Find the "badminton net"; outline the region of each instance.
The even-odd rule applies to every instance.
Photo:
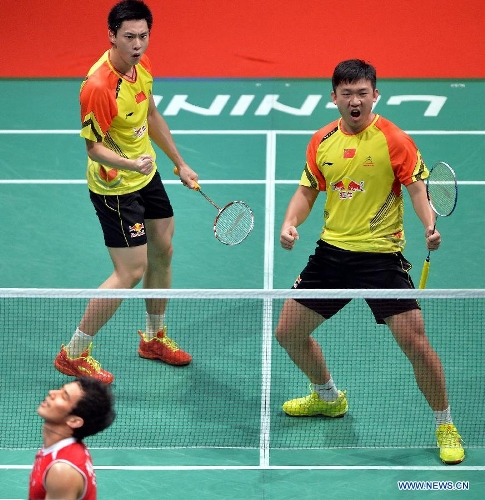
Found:
[[[90,297],[124,298],[119,310],[94,338],[92,356],[116,377],[113,385],[118,419],[108,430],[87,439],[92,448],[259,448],[263,442],[269,449],[435,447],[433,414],[416,384],[411,365],[397,345],[387,327],[376,323],[363,298],[417,298],[422,308],[430,343],[440,356],[445,371],[453,418],[468,447],[484,447],[483,418],[485,409],[481,392],[485,354],[485,290],[138,290],[0,289],[0,304],[2,335],[1,364],[0,449],[38,449],[41,422],[35,410],[51,388],[58,387],[72,379],[54,370],[53,361],[62,344],[68,344]],[[332,375],[339,389],[347,391],[350,412],[342,419],[315,418],[301,419],[286,416],[280,407],[286,400],[309,395],[308,380],[296,367],[274,338],[274,331],[283,303],[287,298],[352,298],[350,304],[316,330],[314,336],[322,346]],[[169,298],[166,316],[169,336],[194,357],[192,363],[184,367],[176,367],[139,357],[137,350],[140,339],[136,332],[145,325],[145,298]]]

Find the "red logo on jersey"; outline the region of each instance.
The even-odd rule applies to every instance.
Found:
[[[136,93],[135,99],[138,104],[147,99],[147,98],[144,92],[142,91],[137,94]]]
[[[347,177],[346,177],[338,181],[330,184],[332,191],[339,191],[339,199],[351,199],[355,192],[364,192],[364,181],[357,182]]]
[[[118,170],[116,169],[111,169],[107,170],[105,167],[101,166],[100,169],[100,176],[104,181],[108,183],[112,181],[116,178],[118,174]]]
[[[357,149],[344,149],[343,154],[343,158],[352,158],[355,156],[356,150]]]

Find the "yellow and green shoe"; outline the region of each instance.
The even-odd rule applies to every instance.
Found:
[[[290,416],[318,416],[318,415],[335,418],[342,417],[348,412],[348,405],[345,392],[339,391],[336,401],[328,402],[321,399],[316,392],[313,392],[308,396],[287,401],[283,405],[283,411]]]
[[[461,437],[453,424],[446,423],[448,424],[442,424],[436,429],[437,444],[440,449],[440,459],[446,464],[451,465],[461,463],[465,457],[465,453],[462,446]]]

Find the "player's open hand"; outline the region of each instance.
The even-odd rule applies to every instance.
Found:
[[[280,243],[283,249],[288,250],[292,250],[295,244],[296,240],[300,239],[296,228],[293,226],[288,226],[282,228],[280,235]]]

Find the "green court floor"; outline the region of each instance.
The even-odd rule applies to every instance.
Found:
[[[412,373],[383,327],[376,327],[364,305],[356,301],[334,324],[339,337],[317,334],[333,359],[335,376],[346,386],[354,410],[338,421],[286,418],[280,410],[283,400],[306,394],[306,381],[272,342],[269,450],[261,440],[262,337],[260,304],[194,305],[182,316],[183,304],[173,303],[170,321],[178,342],[196,356],[196,362],[183,370],[147,363],[136,357],[137,330],[142,320],[143,304],[127,302],[97,339],[99,358],[117,373],[115,389],[119,410],[118,423],[92,443],[101,499],[275,499],[336,497],[369,499],[420,498],[445,494],[439,488],[455,487],[448,497],[481,498],[484,486],[485,457],[483,431],[483,315],[464,301],[423,302],[429,334],[445,365],[455,420],[466,428],[467,460],[457,468],[440,464],[434,444],[432,415],[413,385]],[[322,221],[323,196],[302,228],[298,245],[290,254],[279,247],[279,228],[287,203],[297,185],[304,163],[306,145],[312,132],[338,116],[329,102],[330,82],[314,80],[156,80],[154,95],[187,162],[198,172],[203,189],[219,204],[242,198],[254,209],[256,229],[238,248],[221,245],[212,236],[214,209],[199,195],[180,186],[162,152],[158,164],[174,207],[176,222],[173,287],[179,289],[289,289],[314,247]],[[84,180],[85,156],[83,141],[79,137],[78,80],[0,80],[0,167],[0,204],[5,223],[0,251],[0,288],[96,288],[112,270]],[[481,165],[485,152],[484,104],[475,97],[484,91],[484,81],[414,80],[383,80],[376,110],[409,132],[419,146],[428,165],[443,159],[455,169],[459,182],[458,206],[452,217],[438,221],[443,240],[441,249],[432,255],[428,289],[485,288],[484,256],[485,241],[480,207],[485,203],[485,172]],[[18,303],[0,300],[3,336],[0,356],[3,436],[0,440],[0,500],[26,498],[29,467],[40,442],[40,426],[34,410],[48,388],[65,380],[50,365],[59,345],[69,339],[85,303],[78,299],[63,307],[48,301]],[[420,224],[406,198],[406,256],[414,265],[412,276],[417,282],[426,253]],[[400,491],[398,481],[447,481],[433,491]],[[365,389],[368,379],[383,397],[373,405]],[[19,412],[33,414],[17,420]],[[280,304],[275,302],[274,321]]]

